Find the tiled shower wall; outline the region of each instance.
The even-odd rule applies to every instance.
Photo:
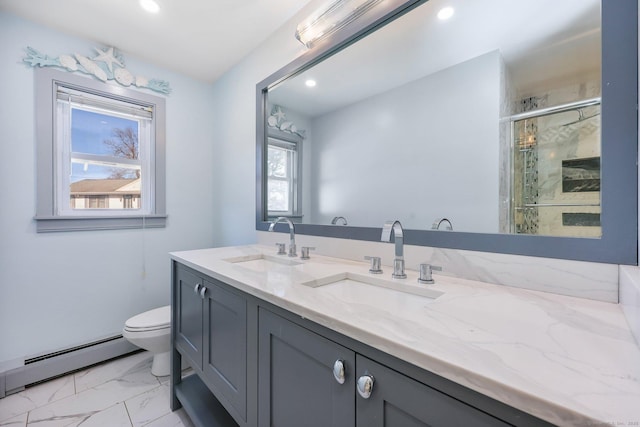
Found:
[[[599,204],[599,192],[595,191],[568,193],[562,191],[562,160],[600,157],[599,127],[600,119],[599,115],[569,126],[562,126],[578,120],[580,113],[576,110],[518,122],[514,132],[514,154],[513,179],[514,195],[516,200],[524,199],[524,203],[537,203],[543,205],[574,204],[584,204],[595,205]],[[596,214],[600,212],[599,206],[543,206],[514,211],[514,219],[516,232],[527,234],[592,237],[598,237],[602,234],[599,226],[563,225],[563,213]],[[599,76],[595,75],[582,77],[583,82],[559,87],[553,90],[537,93],[517,94],[521,102],[514,103],[515,113],[540,109],[551,106],[600,97]],[[503,169],[501,176],[501,188],[512,179],[509,169]],[[597,107],[589,107],[587,117],[597,111]]]

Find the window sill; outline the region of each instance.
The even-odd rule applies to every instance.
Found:
[[[93,216],[89,217],[67,216],[52,216],[48,217],[40,216],[35,217],[37,227],[36,230],[39,233],[50,232],[73,231],[108,230],[117,229],[166,228],[166,223],[167,215],[146,215],[144,216],[103,216],[99,217]]]

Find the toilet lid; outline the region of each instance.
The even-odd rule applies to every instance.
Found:
[[[171,306],[165,306],[141,313],[128,319],[125,324],[125,328],[131,330],[141,330],[158,329],[170,326],[171,312]]]

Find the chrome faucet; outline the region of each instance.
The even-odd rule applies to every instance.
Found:
[[[382,229],[381,241],[386,242],[391,242],[391,236],[392,230],[394,235],[395,249],[395,256],[393,266],[392,278],[402,279],[408,277],[405,273],[405,263],[403,253],[403,231],[401,223],[398,221],[386,221]]]
[[[280,222],[285,222],[289,225],[290,239],[290,244],[288,254],[289,257],[295,257],[297,256],[295,240],[295,232],[294,225],[290,219],[286,217],[279,217],[270,224],[268,231],[270,232],[274,231],[275,225]]]

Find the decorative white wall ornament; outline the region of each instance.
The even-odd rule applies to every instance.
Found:
[[[287,121],[285,113],[282,111],[281,107],[276,105],[272,109],[271,113],[267,120],[268,126],[286,132],[290,133],[295,134],[305,139],[306,131],[304,130],[298,130],[296,126],[291,121]]]
[[[171,87],[167,81],[155,79],[151,79],[141,76],[135,76],[125,68],[125,63],[123,55],[112,47],[104,49],[94,48],[99,55],[89,58],[80,54],[66,55],[61,55],[56,58],[41,53],[31,47],[26,48],[27,55],[23,58],[23,62],[32,67],[55,67],[62,68],[73,73],[77,71],[91,75],[104,82],[108,80],[114,80],[122,86],[134,86],[148,89],[165,94],[171,93]]]

